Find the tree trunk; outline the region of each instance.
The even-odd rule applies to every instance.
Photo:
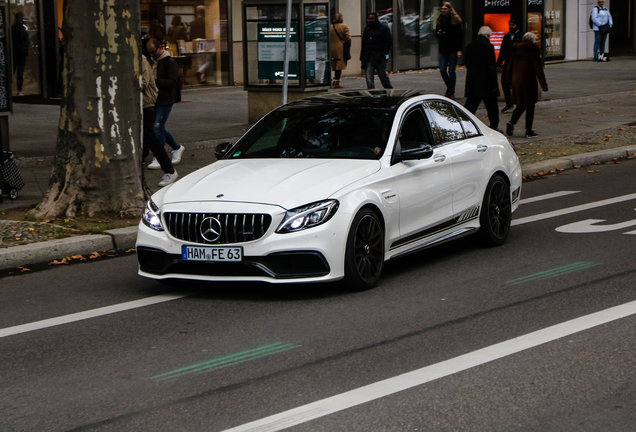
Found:
[[[64,89],[54,164],[48,192],[44,199],[31,213],[37,218],[92,216],[96,214],[118,214],[123,217],[141,216],[146,196],[142,181],[141,153],[140,59],[140,0],[65,0],[63,31],[65,45],[63,62],[64,66],[63,79]]]

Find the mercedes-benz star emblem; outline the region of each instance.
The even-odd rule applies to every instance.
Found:
[[[216,241],[220,238],[222,229],[221,224],[219,220],[213,217],[206,217],[201,223],[200,228],[200,232],[204,240],[208,242],[212,243]]]

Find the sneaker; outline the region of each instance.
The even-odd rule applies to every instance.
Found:
[[[512,105],[507,105],[500,111],[503,113],[505,113],[510,111],[515,107]]]
[[[173,151],[172,154],[172,158],[171,162],[174,166],[175,165],[179,163],[182,157],[182,155],[185,150],[184,146],[180,146],[179,149]]]
[[[538,136],[539,135],[532,130],[528,131],[526,131],[525,138],[534,138]]]
[[[514,131],[514,124],[513,124],[510,122],[508,122],[506,126],[506,133],[508,136],[512,136]]]
[[[150,164],[149,164],[147,168],[150,169],[157,170],[155,169],[160,169],[161,167],[159,163],[155,157]]]
[[[165,173],[162,178],[160,182],[159,181],[158,186],[163,187],[174,182],[178,177],[176,170],[175,170],[173,174]]]

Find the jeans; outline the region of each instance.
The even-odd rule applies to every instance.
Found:
[[[367,64],[365,74],[367,86],[368,89],[375,89],[374,78],[374,74],[376,71],[382,84],[385,89],[391,89],[393,88],[386,72],[386,64],[387,62],[385,57],[378,61],[374,61],[372,55],[370,55]]]
[[[441,75],[447,87],[446,95],[455,95],[456,78],[457,52],[453,52],[451,53],[439,53],[438,58],[440,70]]]
[[[602,53],[604,53],[606,42],[607,37],[607,33],[603,34],[602,35],[600,31],[594,31],[595,36],[594,45],[594,61],[598,61],[598,55],[599,51]]]
[[[166,130],[165,125],[167,121],[173,105],[171,104],[169,105],[155,105],[155,116],[154,131],[161,145],[165,146],[166,142],[173,150],[178,150],[180,146],[174,139],[170,133]]]
[[[151,151],[159,163],[163,172],[172,174],[174,173],[174,169],[171,163],[171,159],[168,155],[163,145],[161,145],[154,131],[155,112],[153,108],[143,109],[143,144],[142,159],[145,159]]]

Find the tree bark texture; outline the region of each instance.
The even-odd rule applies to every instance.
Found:
[[[63,31],[65,45],[63,81],[64,85],[55,160],[47,194],[44,199],[32,213],[39,218],[90,216],[101,213],[132,217],[141,215],[146,197],[142,183],[141,150],[140,59],[140,0],[65,0]]]

